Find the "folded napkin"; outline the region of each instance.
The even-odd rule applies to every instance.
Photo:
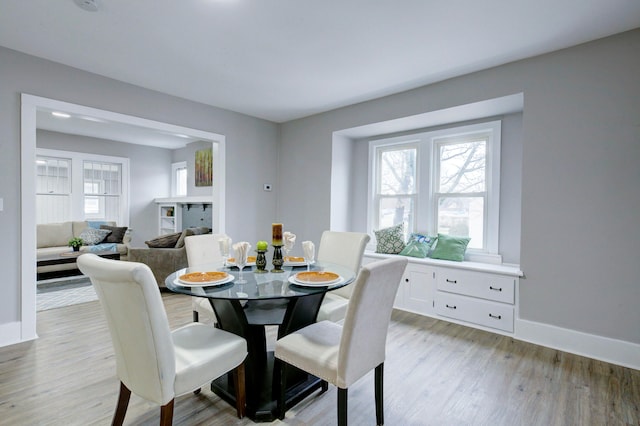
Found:
[[[315,255],[315,247],[313,242],[311,241],[304,241],[301,243],[305,259],[310,263],[314,261]]]
[[[245,265],[247,262],[247,257],[250,250],[252,246],[247,242],[239,242],[233,245],[235,260],[237,265]]]
[[[296,240],[296,235],[290,232],[286,231],[283,234],[283,241],[285,250],[289,251],[292,250]]]

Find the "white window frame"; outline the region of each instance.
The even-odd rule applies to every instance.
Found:
[[[183,195],[178,193],[178,170],[184,169],[188,171],[187,162],[185,161],[178,162],[172,163],[171,168],[171,193],[173,197],[182,196],[187,196],[188,188],[188,180],[187,182],[187,186],[186,191]],[[186,178],[188,179],[188,174]]]
[[[499,253],[499,218],[501,127],[501,120],[497,120],[475,124],[466,125],[369,141],[369,159],[370,171],[369,175],[368,222],[369,229],[377,229],[376,199],[377,171],[377,153],[386,147],[409,146],[419,145],[416,169],[417,177],[416,190],[418,194],[414,209],[415,222],[413,229],[407,229],[408,233],[422,231],[433,235],[437,235],[437,211],[434,203],[435,195],[435,186],[438,170],[436,163],[438,156],[436,150],[439,141],[465,138],[474,135],[484,133],[488,134],[486,149],[486,192],[485,219],[483,249],[467,249],[467,260],[483,261],[493,263],[502,262]]]
[[[83,174],[84,161],[89,161],[120,164],[121,168],[121,199],[118,217],[115,221],[120,226],[129,226],[130,178],[130,162],[128,158],[95,154],[49,149],[41,148],[36,148],[36,156],[54,157],[71,159],[71,174],[72,178],[71,187],[71,216],[70,220],[77,221],[81,221],[86,220],[84,214],[84,201],[85,197],[84,186],[84,172]]]
[[[395,197],[385,196],[381,195],[380,183],[378,179],[380,171],[380,163],[383,152],[405,149],[416,149],[416,180],[414,183],[414,192],[410,194],[403,194],[399,195],[395,198],[410,198],[413,202],[413,218],[414,224],[407,224],[409,227],[408,231],[411,232],[412,225],[414,225],[418,216],[418,212],[420,180],[420,163],[419,159],[421,150],[419,144],[419,140],[412,141],[404,139],[398,142],[392,141],[388,143],[380,144],[376,144],[376,148],[371,153],[374,157],[372,169],[373,171],[373,178],[369,180],[372,187],[372,203],[369,210],[370,216],[370,221],[373,222],[371,228],[376,230],[380,227],[378,214],[380,203],[382,198],[393,198]]]
[[[36,156],[36,168],[38,168],[40,161],[44,161],[48,172],[49,167],[48,160],[65,161],[68,167],[68,181],[64,190],[60,192],[58,189],[50,190],[50,180],[53,178],[57,180],[60,179],[60,175],[52,176],[50,174],[42,175],[37,174],[36,178],[38,182],[36,188],[40,185],[40,181],[44,179],[47,183],[47,188],[43,191],[36,191],[37,200],[36,207],[43,207],[43,204],[47,206],[51,204],[50,197],[64,197],[65,201],[59,204],[62,208],[62,212],[57,211],[52,216],[49,212],[45,213],[45,218],[42,214],[36,214],[37,223],[60,222],[70,219],[72,192],[72,163],[70,158],[52,157],[41,155]],[[60,185],[56,185],[56,188],[60,188]]]

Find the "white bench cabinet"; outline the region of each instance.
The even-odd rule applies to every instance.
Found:
[[[522,273],[517,266],[492,265],[473,262],[454,262],[431,259],[420,259],[408,258],[409,262],[401,280],[394,304],[394,308],[504,334],[512,334],[514,330],[514,323],[517,313],[517,287]],[[366,252],[362,263],[368,263],[391,256]]]

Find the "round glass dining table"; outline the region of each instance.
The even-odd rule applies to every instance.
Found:
[[[307,270],[306,265],[285,265],[282,272],[256,272],[254,265],[245,267],[242,273],[235,267],[226,267],[221,261],[194,267],[181,269],[168,276],[165,281],[166,288],[174,292],[208,299],[215,313],[218,327],[247,339],[248,355],[245,361],[246,407],[247,416],[255,421],[274,421],[277,417],[276,406],[279,393],[279,370],[272,351],[267,350],[265,326],[278,326],[277,339],[314,322],[326,292],[348,285],[355,279],[355,272],[341,265],[319,262],[312,264],[310,271],[331,272],[339,276],[328,283],[300,282],[296,274]],[[316,377],[289,367],[286,379],[285,403],[288,409],[318,389],[327,390],[327,384]],[[235,407],[235,394],[231,372],[211,382],[212,391]],[[228,277],[214,284],[189,282],[179,279],[189,273],[220,271],[227,272]]]

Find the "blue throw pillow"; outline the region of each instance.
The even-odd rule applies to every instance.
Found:
[[[107,251],[116,252],[117,250],[116,243],[100,243],[102,244],[93,245],[88,247],[86,251],[92,252],[96,252]]]
[[[425,234],[417,233],[412,233],[405,247],[399,254],[401,255],[414,257],[419,258],[423,258],[427,257],[428,253],[436,239]]]
[[[107,222],[105,221],[87,221],[88,226],[91,228],[96,229],[100,229],[101,225],[107,225]]]

